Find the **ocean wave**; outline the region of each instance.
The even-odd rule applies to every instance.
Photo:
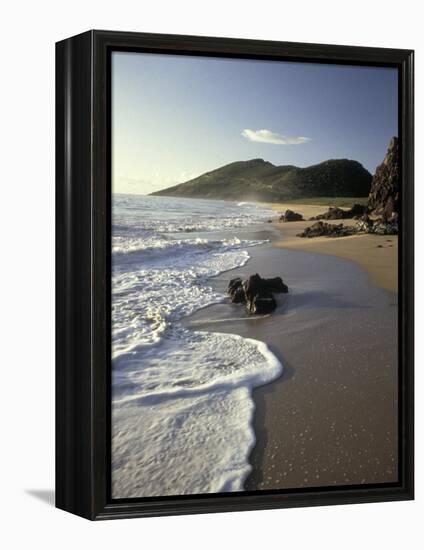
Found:
[[[158,342],[167,326],[196,311],[212,304],[222,302],[226,296],[216,293],[208,283],[208,279],[230,269],[243,266],[250,258],[246,249],[227,249],[211,254],[207,252],[199,255],[195,260],[186,254],[176,258],[167,257],[156,267],[146,267],[146,261],[141,261],[142,268],[130,270],[116,268],[112,280],[112,310],[113,326],[112,331],[113,343],[112,356],[116,357],[121,353],[141,345],[149,345]]]
[[[205,232],[221,231],[227,229],[233,229],[246,227],[255,223],[260,223],[249,215],[244,216],[232,217],[217,219],[215,217],[204,220],[198,220],[170,221],[165,222],[160,220],[150,220],[133,222],[132,231],[150,231],[160,233],[182,233]],[[128,231],[120,224],[116,224],[115,232],[124,231]]]
[[[255,436],[252,426],[254,405],[251,394],[253,387],[273,380],[282,373],[282,365],[264,343],[230,334],[180,331],[166,340],[157,352],[130,356],[127,361],[119,360],[114,371],[114,386],[117,390],[113,405],[113,466],[112,483],[113,493],[117,498],[231,491],[240,491],[251,468],[248,461],[249,454],[255,442]]]
[[[132,237],[114,236],[112,242],[112,253],[115,255],[136,253],[141,252],[146,253],[171,252],[175,250],[181,251],[193,249],[204,250],[206,251],[216,249],[231,248],[243,246],[248,247],[261,244],[265,241],[243,241],[236,237],[230,239],[214,240],[204,238],[186,239],[180,239],[170,238],[160,234],[153,236]]]
[[[147,231],[153,234],[212,232],[247,227],[267,220],[276,217],[276,213],[268,208],[258,204],[245,202],[235,203],[220,201],[211,201],[193,200],[158,197],[121,197],[113,199],[117,205],[113,210],[112,221],[112,234],[128,236],[138,232],[144,235]]]
[[[234,335],[190,330],[182,327],[181,319],[204,307],[224,301],[226,297],[212,288],[208,279],[226,271],[245,265],[249,258],[249,248],[267,241],[243,239],[233,235],[227,229],[257,223],[263,218],[263,211],[250,205],[236,206],[206,201],[192,202],[144,197],[124,208],[117,199],[114,207],[118,214],[113,225],[112,284],[112,428],[112,489],[114,498],[122,498],[242,490],[244,481],[250,470],[248,457],[255,440],[252,425],[254,405],[251,395],[252,388],[272,380],[281,373],[282,366],[264,343]],[[220,238],[180,237],[178,227],[190,234],[189,227],[213,229]],[[163,209],[169,209],[164,222]]]

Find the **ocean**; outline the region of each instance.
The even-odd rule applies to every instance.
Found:
[[[198,310],[229,299],[209,285],[210,278],[246,264],[249,259],[249,250],[266,242],[251,239],[252,230],[263,227],[265,221],[276,216],[270,209],[255,204],[205,200],[113,194],[112,215],[112,498],[127,498],[240,491],[251,469],[248,459],[255,440],[252,424],[254,409],[251,389],[279,377],[283,367],[263,342],[234,335],[192,330],[183,325],[182,320]]]

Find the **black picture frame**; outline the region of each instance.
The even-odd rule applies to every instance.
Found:
[[[237,39],[100,31],[93,30],[56,43],[56,507],[92,520],[178,514],[217,512],[402,500],[413,499],[414,490],[413,411],[414,235],[413,187],[414,169],[413,66],[413,51],[408,50],[293,43]],[[401,175],[401,227],[399,253],[399,348],[399,483],[393,484],[355,486],[262,492],[151,498],[113,501],[110,497],[109,471],[110,467],[110,233],[110,52],[116,50],[275,60],[289,60],[358,65],[390,66],[399,68],[399,140]]]

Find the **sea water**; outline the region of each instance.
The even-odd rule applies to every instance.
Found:
[[[268,209],[255,204],[218,201],[113,194],[112,215],[112,497],[125,498],[234,491],[243,490],[243,484],[251,468],[247,459],[255,441],[252,425],[253,411],[252,388],[270,381],[281,374],[282,366],[264,343],[234,335],[192,330],[182,325],[181,320],[201,308],[224,301],[228,297],[213,290],[209,281],[211,277],[244,265],[249,260],[249,249],[264,242],[243,237],[273,215]]]

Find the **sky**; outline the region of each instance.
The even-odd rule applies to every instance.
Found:
[[[357,160],[372,173],[383,159],[391,137],[398,134],[397,91],[397,69],[388,68],[316,64],[310,63],[264,61],[125,52],[112,52],[112,192],[146,194],[183,182],[231,162],[260,158],[278,165],[310,166],[329,159],[346,158]]]

